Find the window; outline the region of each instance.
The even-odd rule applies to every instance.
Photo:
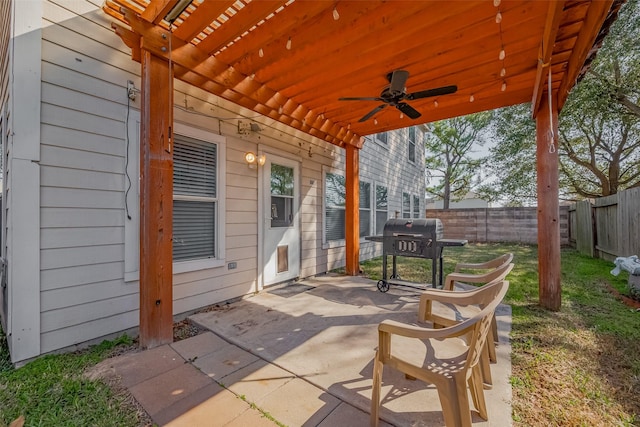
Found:
[[[371,234],[371,191],[371,187],[370,183],[366,182],[360,181],[359,186],[359,236],[363,237]]]
[[[402,218],[411,218],[411,196],[407,193],[402,193]]]
[[[416,159],[416,143],[415,145],[416,137],[416,131],[415,127],[410,127],[408,130],[409,135],[408,140],[408,158],[411,163],[415,163]]]
[[[175,135],[173,156],[174,160],[173,183],[174,188],[173,203],[173,261],[181,261],[212,258],[216,258],[216,220],[218,203],[217,180],[217,164],[218,160],[217,145],[187,137]]]
[[[387,187],[376,185],[376,200],[375,223],[375,234],[380,236],[383,232],[384,226],[388,218],[388,192]]]
[[[346,191],[345,186],[345,178],[340,175],[332,173],[326,173],[325,178],[325,238],[327,242],[337,240],[343,240],[345,237],[345,195]]]
[[[325,178],[325,241],[327,242],[345,239],[345,216],[346,194],[345,177],[334,173],[326,173]],[[371,184],[360,180],[359,187],[359,236],[364,237],[371,233],[372,200],[371,195]]]
[[[414,195],[413,198],[413,218],[420,218],[420,199],[418,196]]]
[[[225,177],[225,138],[205,130],[189,127],[175,121],[174,155],[173,234],[173,274],[224,266],[225,248],[224,226],[225,222],[225,187],[220,177]],[[139,280],[139,244],[140,240],[139,189],[140,118],[136,111],[132,111],[126,133],[128,161],[126,165],[126,174],[131,180],[125,179],[125,232],[125,245],[124,274],[125,282],[133,282]]]
[[[293,224],[294,196],[294,168],[280,165],[273,163],[271,165],[271,176],[270,180],[271,192],[271,227],[289,227]]]
[[[380,143],[384,145],[388,145],[388,134],[387,132],[383,132],[375,135],[375,140]]]

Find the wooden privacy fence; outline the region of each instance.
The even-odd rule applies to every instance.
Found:
[[[620,256],[640,255],[640,187],[623,191],[613,195],[596,199],[593,203],[586,201],[577,202],[569,208],[570,224],[570,241],[580,252],[590,256],[610,260]]]
[[[444,228],[444,238],[465,239],[471,242],[505,242],[514,243],[537,244],[537,207],[505,207],[503,208],[481,208],[437,210],[427,210],[426,218],[438,218],[442,221]],[[560,206],[560,220],[561,245],[569,245],[568,206]]]

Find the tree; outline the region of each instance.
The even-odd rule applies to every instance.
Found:
[[[531,116],[529,104],[522,104],[517,106],[499,109],[495,113],[491,128],[494,144],[490,149],[490,155],[487,161],[487,169],[494,179],[479,186],[476,190],[482,199],[512,206],[534,205],[536,201],[536,125]]]
[[[614,194],[623,189],[640,186],[640,45],[637,41],[640,37],[640,13],[637,0],[631,0],[620,9],[619,18],[612,26],[596,58],[583,78],[573,90],[560,114],[558,148],[560,167],[560,185],[561,197],[570,199],[603,196]],[[529,105],[500,109],[494,124],[495,137],[498,142],[491,150],[490,168],[498,178],[492,187],[484,186],[480,192],[496,198],[502,197],[513,204],[528,204],[536,198],[535,153],[535,124],[529,115]]]
[[[428,177],[430,181],[434,178],[440,179],[435,185],[427,186],[427,192],[443,200],[444,209],[448,209],[451,200],[458,200],[464,197],[473,187],[473,181],[484,159],[475,159],[470,156],[474,142],[481,146],[483,141],[479,139],[480,134],[488,125],[491,121],[492,113],[484,112],[471,115],[444,120],[432,124],[430,131],[426,136],[425,146],[426,150],[426,164]]]

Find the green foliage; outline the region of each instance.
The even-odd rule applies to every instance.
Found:
[[[490,149],[490,159],[487,167],[491,174],[496,177],[495,181],[480,186],[478,192],[484,200],[497,201],[509,206],[520,206],[535,205],[536,199],[536,126],[531,116],[529,103],[500,109],[495,112],[492,129],[495,143]]]
[[[85,351],[59,355],[49,355],[35,360],[18,369],[13,369],[8,360],[9,356],[5,344],[0,351],[2,366],[0,373],[0,425],[7,425],[22,414],[26,418],[26,426],[134,426],[139,425],[136,410],[126,403],[123,396],[116,396],[108,385],[98,380],[90,380],[83,375],[85,369],[104,359],[118,346],[131,345],[131,339],[125,336],[113,341],[106,341]],[[4,342],[4,334],[0,338]]]
[[[440,179],[437,183],[427,187],[427,192],[436,196],[444,201],[444,209],[448,208],[451,200],[461,200],[472,188],[474,179],[482,163],[482,159],[475,159],[470,156],[474,144],[481,146],[483,142],[478,135],[491,123],[492,113],[484,112],[445,120],[433,123],[425,140],[427,173],[430,180],[434,178]]]
[[[562,199],[571,199],[609,195],[624,189],[640,185],[640,42],[640,10],[637,0],[629,0],[621,9],[618,18],[612,26],[589,70],[572,91],[560,115],[558,150],[560,165],[560,191]],[[491,149],[490,170],[497,178],[493,184],[482,187],[478,192],[492,200],[500,200],[509,205],[531,205],[536,200],[535,139],[535,124],[531,118],[530,104],[500,109],[492,126],[496,143]]]

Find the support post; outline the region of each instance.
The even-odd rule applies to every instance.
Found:
[[[144,348],[150,348],[172,342],[173,337],[172,276],[172,236],[173,168],[172,152],[173,144],[173,70],[170,71],[168,62],[143,49],[141,54],[142,84],[140,163],[140,267],[140,345]]]
[[[346,145],[346,184],[345,229],[346,251],[346,262],[345,269],[347,275],[354,276],[359,275],[359,173],[359,149],[352,145]]]
[[[558,119],[557,100],[554,95],[551,106],[546,100],[547,95],[545,95],[536,116],[536,135],[537,189],[538,253],[539,289],[539,302],[542,307],[557,312],[561,306],[560,236],[559,213],[559,165],[557,149]],[[552,139],[552,130],[557,139]]]

